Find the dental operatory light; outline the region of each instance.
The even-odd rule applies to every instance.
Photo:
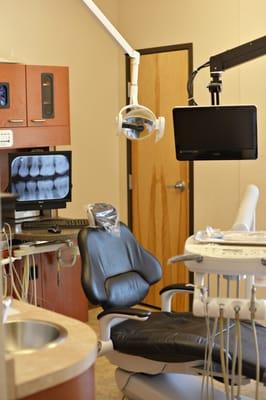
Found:
[[[118,126],[118,134],[124,134],[129,140],[140,140],[145,139],[150,136],[154,131],[156,135],[155,140],[156,142],[162,138],[164,132],[165,118],[163,117],[156,118],[155,114],[145,106],[138,104],[138,76],[140,57],[140,53],[133,49],[117,30],[105,16],[92,0],[82,0],[85,4],[104,26],[108,31],[131,58],[130,69],[131,81],[129,91],[130,104],[122,108],[119,113],[117,120]]]
[[[118,118],[118,134],[123,133],[128,139],[135,140],[140,140],[145,139],[151,135],[156,130],[156,142],[162,138],[164,131],[165,121],[164,117],[159,117],[157,120],[155,114],[151,110],[144,106],[135,103],[131,103],[131,104],[122,108],[119,113]]]

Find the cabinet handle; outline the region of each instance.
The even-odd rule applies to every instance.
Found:
[[[41,123],[46,122],[46,119],[31,119],[31,122],[37,123]]]
[[[8,122],[13,123],[22,123],[25,121],[22,119],[9,119]]]

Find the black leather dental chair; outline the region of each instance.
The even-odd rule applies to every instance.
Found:
[[[112,235],[103,228],[84,228],[79,232],[78,241],[82,264],[82,285],[88,299],[92,304],[101,306],[103,310],[98,316],[100,324],[100,353],[105,354],[112,364],[117,365],[116,379],[119,387],[128,399],[137,400],[200,400],[201,379],[198,375],[202,374],[206,340],[206,319],[194,317],[191,313],[174,313],[168,311],[152,312],[131,307],[142,302],[148,292],[150,286],[161,279],[161,265],[156,258],[142,247],[127,227],[121,223],[119,236]],[[252,333],[249,323],[242,322],[242,336],[244,352],[243,357],[243,375],[254,380],[256,373],[256,361],[253,349],[248,343],[253,342]],[[193,292],[193,287],[182,285],[172,285],[161,291],[162,296],[168,301],[177,292]],[[219,332],[216,333],[212,356],[217,376],[221,378],[220,363]],[[258,339],[261,350],[266,344],[266,328],[258,326]],[[261,351],[260,370],[261,381],[265,381],[266,361],[266,352]],[[225,399],[223,392],[215,390],[215,400]],[[233,323],[230,331],[232,347],[235,327]],[[230,348],[230,357],[234,351]]]

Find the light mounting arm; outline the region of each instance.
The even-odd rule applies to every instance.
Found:
[[[92,0],[82,0],[84,3],[90,10],[98,19],[102,23],[106,29],[124,50],[131,58],[131,74],[130,91],[129,95],[130,99],[130,104],[138,104],[138,74],[140,58],[140,53],[132,48],[129,44],[114,26],[107,18],[98,7]]]
[[[113,25],[96,5],[93,0],[82,0],[83,2],[104,26],[106,29],[131,58],[130,71],[131,76],[129,94],[130,102],[129,100],[130,105],[123,107],[120,111],[117,119],[118,123],[118,134],[123,133],[128,139],[135,140],[140,140],[145,139],[150,136],[154,132],[156,132],[155,140],[156,142],[162,138],[164,133],[165,120],[164,117],[156,117],[154,113],[146,107],[138,104],[138,75],[140,59],[140,53],[133,49]]]

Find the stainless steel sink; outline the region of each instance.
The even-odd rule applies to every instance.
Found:
[[[54,347],[66,337],[67,331],[59,325],[45,321],[35,320],[18,320],[4,323],[5,341],[5,350],[9,353],[29,353],[45,347]]]

